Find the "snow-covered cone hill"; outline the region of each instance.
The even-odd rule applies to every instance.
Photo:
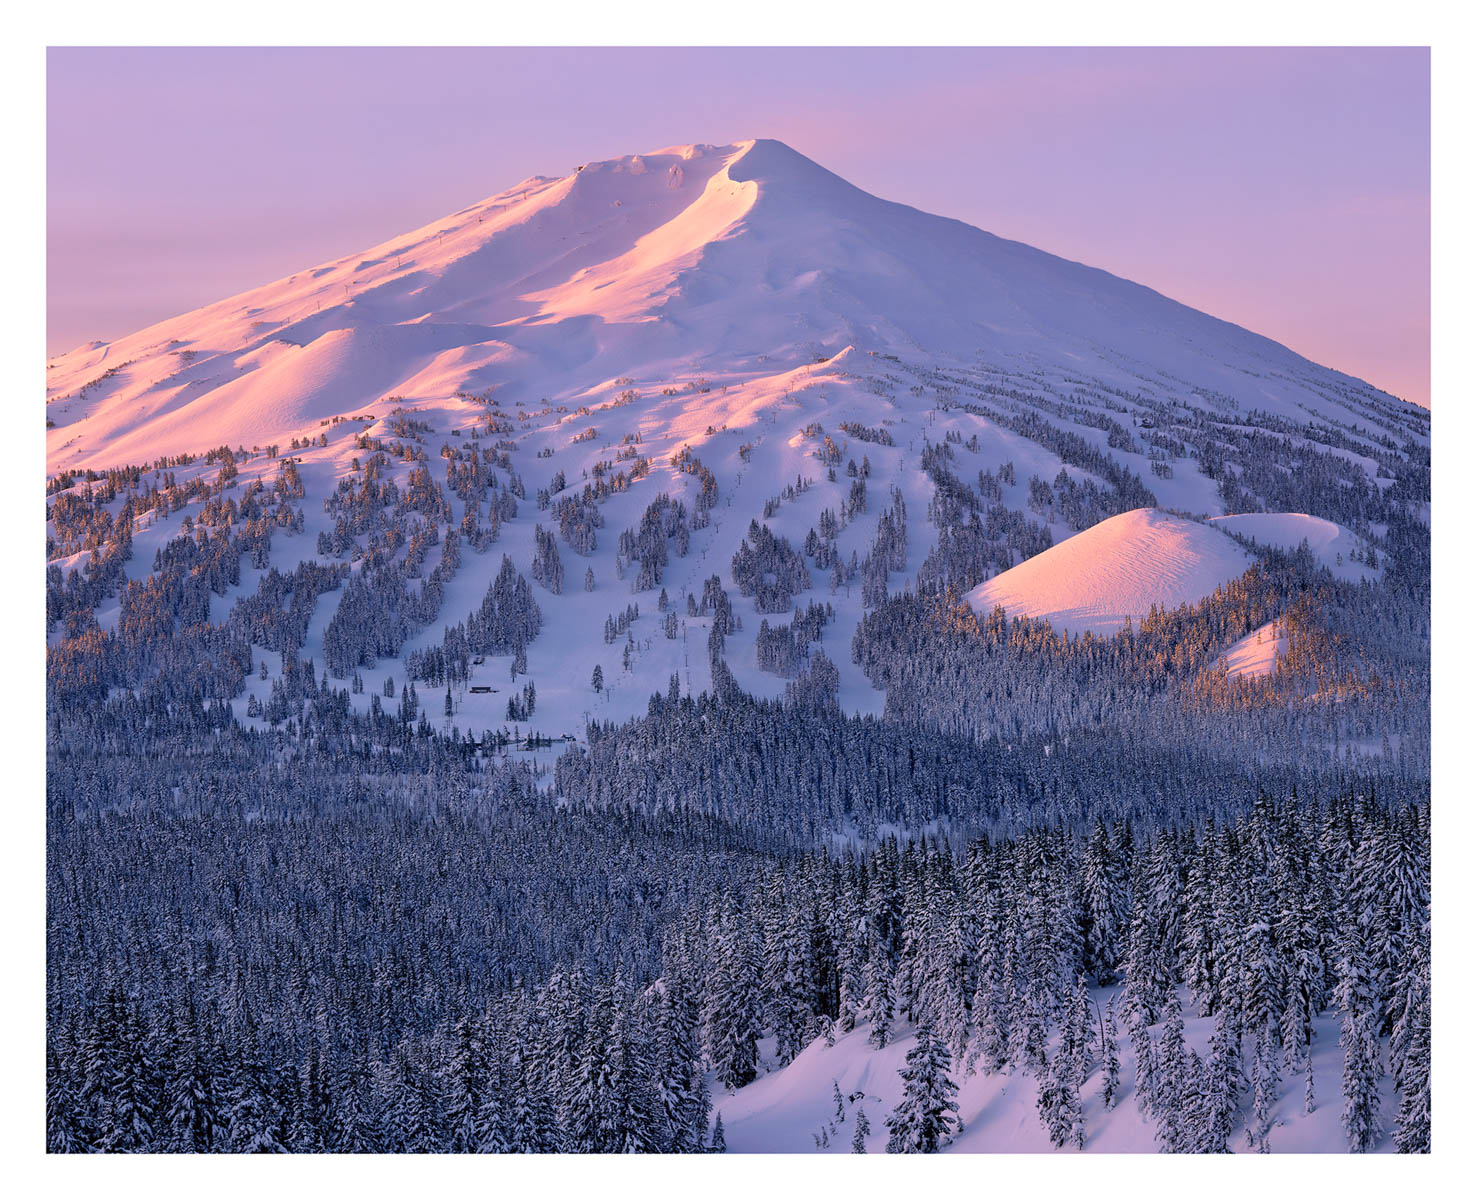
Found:
[[[48,472],[53,476],[126,465],[153,467],[159,460],[228,446],[240,452],[234,489],[279,478],[281,452],[299,459],[304,529],[274,535],[267,560],[281,571],[309,558],[361,561],[366,536],[325,555],[318,536],[336,527],[323,502],[380,446],[402,496],[421,450],[458,526],[466,497],[452,494],[442,455],[477,444],[504,489],[516,475],[525,492],[489,547],[448,567],[436,616],[409,632],[398,658],[380,655],[352,702],[364,707],[387,673],[402,679],[404,653],[434,645],[481,600],[504,554],[530,575],[537,523],[559,534],[563,587],[535,586],[546,631],[526,648],[541,730],[578,730],[586,713],[613,718],[639,712],[674,672],[693,690],[707,685],[707,612],[690,613],[685,599],[718,574],[743,621],[724,649],[740,685],[763,695],[783,691],[784,675],[761,670],[755,646],[761,619],[730,566],[756,519],[800,552],[812,528],[836,549],[822,560],[807,550],[809,587],[796,575],[785,609],[816,599],[836,608],[819,641],[839,669],[843,707],[879,712],[882,699],[849,659],[864,590],[851,561],[866,562],[888,510],[907,537],[891,550],[890,590],[914,579],[939,538],[939,512],[929,513],[945,475],[974,489],[981,513],[995,505],[1046,527],[1055,543],[1107,516],[1152,506],[1207,518],[1250,509],[1313,511],[1341,523],[1352,474],[1373,494],[1428,447],[1428,414],[1266,339],[1104,272],[864,193],[783,144],[759,139],[723,147],[692,145],[592,163],[561,179],[535,177],[411,233],[106,343],[89,343],[48,363]],[[671,634],[622,537],[663,492],[694,513],[700,491],[716,486],[716,504],[661,569],[680,627]],[[454,697],[460,728],[498,727],[505,719],[509,662],[490,655],[470,684],[502,689]],[[138,578],[201,503],[137,514],[128,576]],[[624,482],[561,524],[556,502],[625,469]],[[318,601],[302,652],[319,658],[338,593]],[[220,621],[263,575],[261,555],[211,612]],[[53,560],[65,571],[84,561],[83,544],[54,528]],[[1042,544],[1010,538],[985,572],[996,574]],[[200,457],[171,468],[176,485],[219,474]],[[1362,527],[1334,532],[1345,550],[1381,533]],[[118,618],[116,599],[96,612],[105,629]],[[606,619],[641,611],[607,638]],[[606,683],[598,695],[589,684],[596,663]]]

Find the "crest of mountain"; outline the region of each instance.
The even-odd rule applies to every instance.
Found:
[[[685,146],[589,164],[561,179],[535,177],[411,233],[106,343],[90,342],[48,364],[49,469],[133,462],[183,450],[278,440],[387,398],[444,405],[456,394],[488,391],[535,409],[547,398],[579,404],[619,377],[654,380],[685,370],[731,385],[751,383],[854,347],[1008,379],[1087,379],[1196,406],[1365,423],[1413,420],[1376,389],[1310,362],[1275,342],[1186,307],[1140,285],[950,220],[868,195],[778,141],[756,140],[723,147]]]

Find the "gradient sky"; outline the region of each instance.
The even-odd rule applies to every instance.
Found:
[[[580,163],[677,144],[775,136],[864,189],[1123,275],[1424,405],[1430,402],[1430,73],[1426,49],[705,49],[453,49],[51,49],[48,54],[48,354],[130,331],[417,227],[534,174],[563,175]]]

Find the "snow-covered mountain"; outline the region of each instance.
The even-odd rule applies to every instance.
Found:
[[[1150,289],[953,221],[869,196],[777,141],[757,140],[724,147],[685,146],[589,164],[561,180],[536,177],[410,233],[107,343],[88,343],[48,364],[49,469],[103,466],[225,444],[255,444],[312,432],[325,417],[357,414],[388,399],[447,408],[457,392],[494,392],[506,407],[605,400],[622,375],[652,386],[702,375],[758,398],[754,386],[853,349],[952,362],[1003,376],[1083,377],[1185,401],[1354,420],[1389,409],[1389,399],[1366,385],[1310,363],[1279,344],[1171,301]],[[742,410],[707,399],[698,407],[730,419]],[[661,414],[679,437],[690,432],[668,405]]]
[[[381,475],[406,489],[416,458],[499,462],[492,498],[515,479],[524,495],[488,550],[445,578],[434,618],[407,631],[400,651],[364,662],[365,698],[479,604],[504,553],[526,574],[536,551],[535,525],[560,530],[559,501],[589,494],[590,506],[562,519],[563,588],[537,590],[546,625],[559,631],[527,645],[539,729],[577,732],[588,715],[634,715],[675,673],[694,692],[707,685],[708,612],[686,608],[713,574],[726,586],[755,519],[797,549],[809,538],[810,583],[785,600],[834,606],[819,643],[838,668],[843,708],[880,713],[883,697],[850,661],[849,639],[863,610],[861,576],[877,547],[881,513],[902,530],[884,577],[893,592],[916,577],[968,586],[1106,517],[1153,505],[1200,518],[1225,514],[1228,494],[1246,507],[1286,508],[1292,457],[1262,482],[1269,446],[1360,478],[1373,496],[1427,436],[1427,414],[1266,339],[1103,272],[862,192],[778,141],[688,146],[591,163],[562,179],[535,177],[403,236],[106,343],[88,343],[48,364],[48,469],[52,476],[127,465],[168,466],[177,485],[216,471],[197,456],[223,445],[237,451],[240,486],[274,480],[289,453],[306,485],[302,536],[279,535],[264,561],[283,572],[312,557],[338,522],[324,505],[378,447],[389,450]],[[620,538],[663,493],[693,511],[706,477],[717,488],[710,515],[659,571],[679,625],[673,633]],[[1035,533],[988,531],[991,561],[939,565],[936,495],[944,475],[978,492],[949,522],[993,507],[1025,519]],[[452,701],[461,728],[496,727],[506,718],[508,664],[491,655]],[[779,696],[791,671],[762,670],[757,605],[742,600],[726,661],[746,690]],[[1016,593],[1050,565],[1051,588],[1082,588],[1060,572],[1080,539],[982,589],[1015,612],[1045,614],[1060,606]],[[147,563],[191,514],[154,508],[134,518],[135,562]],[[320,658],[335,596],[317,604],[303,650]],[[260,584],[260,564],[211,607],[216,620]],[[64,572],[84,562],[83,541],[58,536],[51,557]],[[1226,552],[1210,588],[1247,557],[1230,539],[1193,526]],[[356,565],[368,550],[363,536],[327,555]],[[466,495],[448,499],[447,528],[464,519]],[[473,483],[478,520],[491,502],[485,479]],[[1166,578],[1153,597],[1194,600]],[[97,610],[105,629],[118,619],[117,600]],[[264,703],[271,681],[251,681]]]
[[[417,231],[48,364],[48,898],[56,910],[48,1148],[696,1149],[712,1145],[702,1071],[734,1151],[883,1149],[912,1051],[939,1061],[925,1018],[951,1039],[962,1150],[1420,1147],[1419,1066],[1406,1068],[1400,1108],[1381,1067],[1429,1023],[1428,960],[1410,956],[1428,917],[1430,439],[1428,413],[1140,285],[859,191],[781,143],[661,149],[527,181]],[[143,1072],[132,1049],[106,1074],[68,1049],[108,1054],[137,1031],[219,1020],[245,1004],[262,1016],[201,1037],[244,1077],[217,1135],[185,1100],[161,1101],[160,1142],[129,1109],[155,1078],[204,1094],[181,1064]],[[655,1031],[671,1128],[652,1141],[652,1104],[619,1092],[630,1131],[552,1114],[576,1089]],[[327,1031],[328,1134],[286,1111]],[[240,1028],[260,1030],[288,1087],[257,1095],[257,1045],[224,1049]],[[1246,1022],[1248,1102],[1238,1108],[1242,1003],[1283,1021]],[[1367,938],[1343,918],[1388,886]],[[463,1105],[440,1132],[416,1093]],[[131,1013],[171,989],[174,1017]],[[813,852],[835,845],[873,857],[841,864]],[[1168,1000],[1185,979],[1183,1029]],[[534,1129],[502,1127],[520,1104]],[[93,1099],[105,1074],[123,1099]]]

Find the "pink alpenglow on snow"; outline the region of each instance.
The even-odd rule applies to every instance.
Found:
[[[969,596],[970,605],[985,614],[1000,606],[1009,615],[1044,619],[1061,633],[1112,636],[1128,622],[1138,623],[1153,608],[1170,609],[1205,599],[1219,587],[1244,573],[1254,560],[1235,541],[1212,528],[1147,507],[1111,517],[980,585]]]
[[[1295,48],[268,48],[54,47],[48,52],[48,352],[56,355],[92,338],[110,338],[365,244],[534,170],[550,174],[633,147],[701,137],[727,142],[761,130],[805,149],[866,188],[1137,279],[1195,307],[1262,330],[1318,362],[1332,364],[1418,403],[1429,404],[1430,52],[1425,47]],[[188,172],[159,169],[189,145]],[[101,127],[129,130],[127,138],[98,138]]]
[[[1230,678],[1256,678],[1268,676],[1274,671],[1277,659],[1287,651],[1288,641],[1284,627],[1273,621],[1262,626],[1230,646],[1220,660]]]

